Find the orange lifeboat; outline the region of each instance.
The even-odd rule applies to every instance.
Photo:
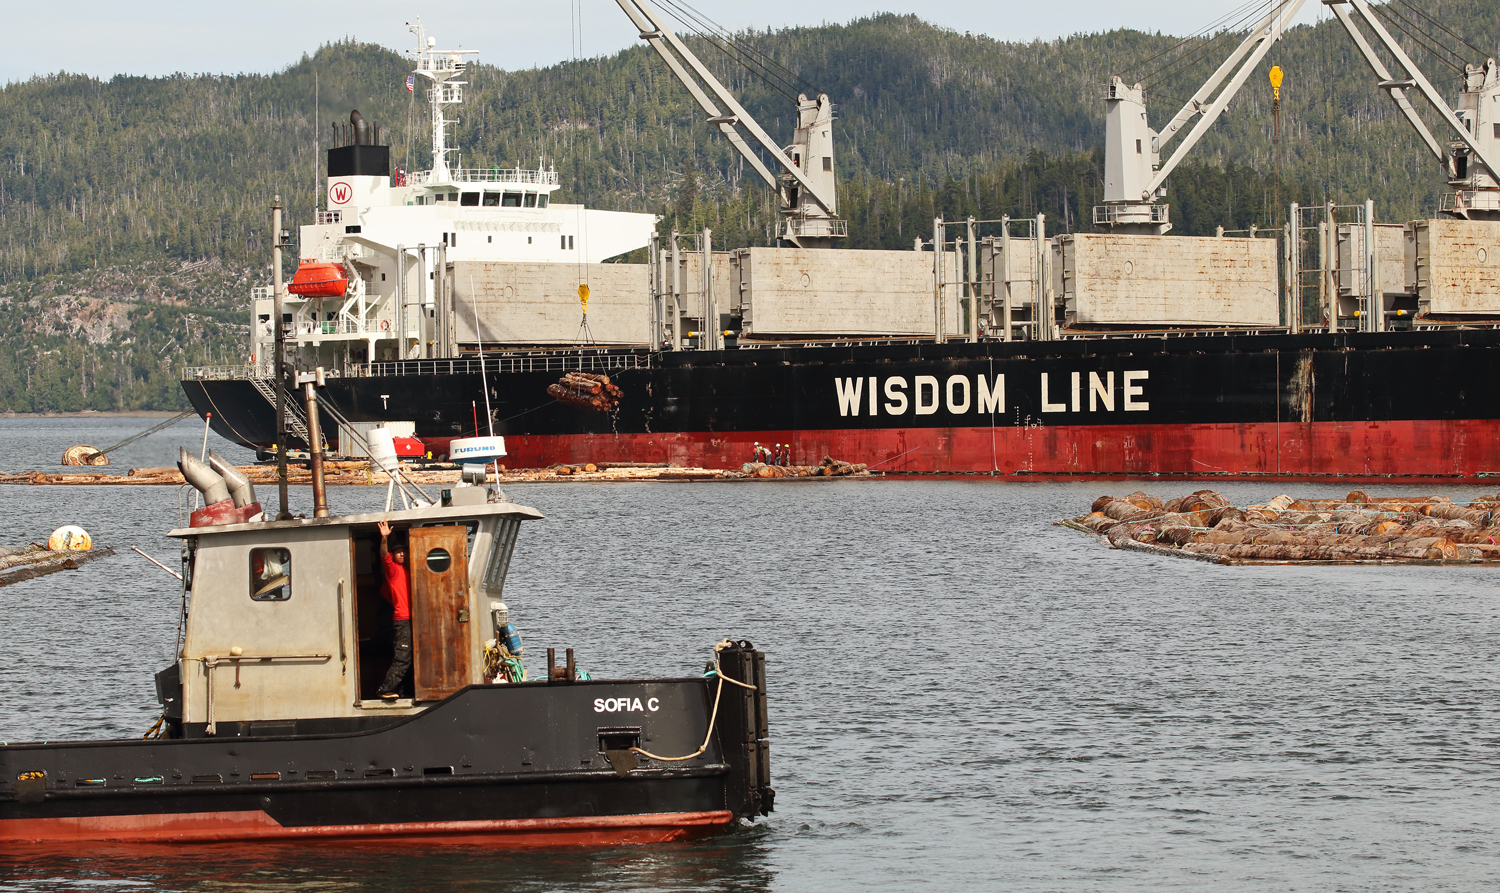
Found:
[[[348,277],[343,265],[326,262],[303,261],[297,270],[292,281],[287,287],[289,292],[307,297],[322,298],[336,298],[345,296],[348,285]]]

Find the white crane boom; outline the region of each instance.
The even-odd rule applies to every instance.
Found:
[[[1215,122],[1306,1],[1283,0],[1264,16],[1159,134],[1147,124],[1144,92],[1140,84],[1128,86],[1118,77],[1112,78],[1106,93],[1107,108],[1105,184],[1105,205],[1095,208],[1094,223],[1127,231],[1164,233],[1171,229],[1166,206],[1153,203],[1164,194],[1164,182]],[[1160,161],[1160,149],[1194,118],[1200,116],[1165,164]]]
[[[783,237],[799,245],[823,247],[830,239],[846,234],[844,222],[838,219],[831,139],[832,103],[825,94],[812,101],[800,95],[797,140],[788,150],[778,145],[663,20],[649,0],[615,0],[647,43],[655,50],[717,128],[763,180],[779,193],[786,224]],[[772,172],[739,131],[741,126],[784,171],[780,178]]]
[[[1386,90],[1429,149],[1443,164],[1453,194],[1444,198],[1443,211],[1461,217],[1500,218],[1500,138],[1500,116],[1493,107],[1500,101],[1500,82],[1493,57],[1480,66],[1466,66],[1464,89],[1460,95],[1458,112],[1450,107],[1377,18],[1365,0],[1325,0],[1349,34],[1379,81],[1379,86]],[[1419,91],[1456,136],[1447,153],[1417,114],[1403,91],[1410,87]],[[1346,7],[1352,7],[1387,52],[1406,73],[1406,77],[1398,80],[1383,64]]]
[[[1253,70],[1281,37],[1286,27],[1304,4],[1305,0],[1290,0],[1278,6],[1258,23],[1256,27],[1165,128],[1163,143],[1175,136],[1176,131],[1195,115],[1201,112],[1202,117],[1186,135],[1183,142],[1155,176],[1145,191],[1144,198],[1158,188],[1209,128],[1214,124]],[[1235,72],[1228,84],[1204,111],[1203,104],[1231,72]]]

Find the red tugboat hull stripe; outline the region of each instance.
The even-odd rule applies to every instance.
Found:
[[[263,810],[0,820],[0,842],[8,846],[29,844],[42,845],[81,841],[103,841],[129,843],[218,843],[234,841],[359,841],[512,846],[601,845],[678,841],[711,835],[725,829],[734,819],[730,811],[503,820],[395,823],[290,827],[281,825]]]

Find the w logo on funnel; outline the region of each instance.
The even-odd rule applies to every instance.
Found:
[[[353,191],[351,186],[347,183],[339,182],[331,185],[328,192],[330,203],[338,205],[346,204],[353,198]]]

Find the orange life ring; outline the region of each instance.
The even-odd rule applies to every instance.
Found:
[[[381,320],[381,329],[384,331],[388,331],[390,328],[390,320]]]

